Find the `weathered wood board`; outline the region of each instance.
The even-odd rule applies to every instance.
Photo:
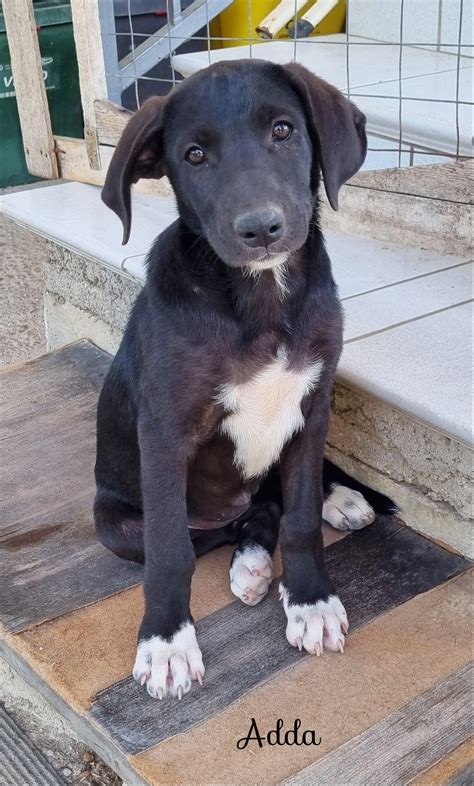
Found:
[[[2,448],[0,519],[0,620],[11,630],[16,631],[80,607],[140,581],[141,571],[139,567],[116,558],[97,542],[92,522],[92,504],[94,492],[95,417],[99,390],[110,363],[110,356],[87,342],[82,341],[12,370],[3,372],[0,377],[1,396],[0,437]]]
[[[471,703],[466,699],[472,691],[474,670],[471,662],[425,693],[419,696],[366,731],[340,747],[322,760],[307,768],[285,782],[289,786],[333,786],[338,783],[354,786],[379,786],[384,783],[393,786],[403,786],[421,771],[440,759],[473,734],[473,715]]]
[[[100,186],[104,184],[108,168],[115,148],[107,145],[99,145],[98,149],[101,163],[101,169],[92,169],[89,163],[87,147],[85,140],[54,136],[55,146],[61,178]],[[173,196],[173,191],[167,177],[163,177],[159,180],[141,179],[133,186],[133,190],[142,193],[158,196]]]
[[[85,0],[71,0],[74,39],[78,65],[81,98],[84,120],[84,133],[89,165],[94,170],[100,170],[101,166],[98,137],[95,116],[94,99],[105,99],[107,95],[107,85],[100,24],[99,4]]]

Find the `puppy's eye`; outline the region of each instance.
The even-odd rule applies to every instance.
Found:
[[[293,130],[293,126],[285,121],[277,121],[273,126],[272,132],[272,136],[274,141],[285,141],[289,139],[291,135]]]
[[[195,145],[189,148],[185,155],[185,160],[194,165],[198,165],[202,164],[205,160],[205,154],[203,150],[199,146]]]

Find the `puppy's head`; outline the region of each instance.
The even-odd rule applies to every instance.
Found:
[[[131,223],[130,186],[140,178],[168,176],[175,191],[181,218],[196,235],[203,235],[220,258],[230,266],[270,267],[304,244],[313,212],[321,170],[330,205],[337,210],[338,189],[362,166],[366,153],[365,116],[337,90],[299,65],[277,66],[258,59],[217,64],[199,72],[176,87],[167,98],[155,97],[148,99],[129,122],[113,155],[102,194],[104,202],[121,218],[124,228],[124,244],[128,241]]]

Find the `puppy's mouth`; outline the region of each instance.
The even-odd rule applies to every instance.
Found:
[[[264,255],[255,260],[247,262],[245,266],[253,270],[264,270],[282,266],[286,264],[290,255],[289,252],[284,252],[276,253],[266,252]]]

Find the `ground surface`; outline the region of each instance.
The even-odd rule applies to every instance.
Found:
[[[11,718],[20,728],[33,748],[41,753],[64,784],[88,786],[120,786],[122,780],[79,740],[70,727],[39,695],[36,691],[32,691],[25,681],[0,656],[0,693],[3,705]],[[4,786],[14,786],[7,781],[1,779],[2,774],[0,765],[0,783]]]
[[[0,608],[3,629],[0,644],[4,657],[74,725],[78,735],[105,758],[127,783],[178,786],[182,784],[289,783],[406,784],[467,741],[471,726],[466,696],[472,683],[471,578],[469,562],[414,532],[397,519],[380,517],[371,527],[327,543],[327,566],[352,621],[345,655],[325,652],[320,659],[289,648],[284,635],[284,614],[277,596],[277,581],[260,605],[249,608],[233,598],[228,585],[229,546],[199,558],[193,580],[192,609],[206,666],[205,687],[193,689],[181,702],[154,702],[130,677],[143,602],[140,568],[116,558],[97,543],[91,519],[96,403],[111,357],[84,340],[2,374],[6,413],[0,425],[0,439],[6,448],[6,481],[0,516],[0,579],[10,589]],[[288,730],[296,719],[321,738],[320,746],[240,747],[236,743],[247,734],[253,717],[265,735],[281,717]],[[275,576],[282,570],[277,552],[274,563]],[[10,486],[22,489],[21,496],[7,492]]]
[[[17,363],[42,354],[46,350],[43,310],[43,259],[46,252],[44,240],[20,227],[0,214],[0,366]],[[31,690],[0,658],[0,695],[10,716],[26,734],[32,745],[37,748],[64,782],[70,784],[117,786],[121,785],[121,779],[71,734],[55,713],[49,712],[44,702],[38,702]],[[1,786],[11,786],[7,782]]]

